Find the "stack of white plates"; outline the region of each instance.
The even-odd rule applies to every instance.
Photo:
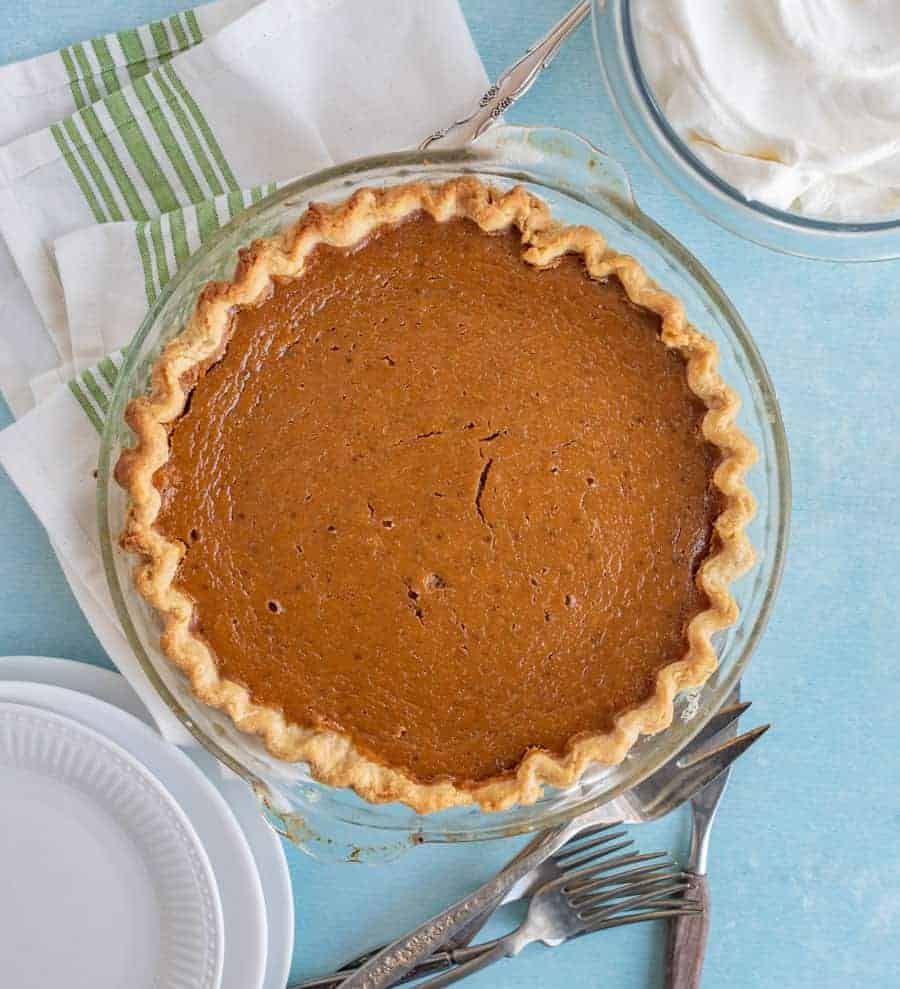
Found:
[[[144,989],[284,989],[293,947],[293,902],[281,841],[268,829],[248,788],[237,778],[227,778],[205,752],[187,754],[160,739],[134,692],[119,675],[80,663],[36,657],[0,658],[0,877],[0,970],[3,984],[23,989],[62,985],[70,989]]]

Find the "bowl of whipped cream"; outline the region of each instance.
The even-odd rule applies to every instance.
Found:
[[[829,260],[868,261],[900,257],[900,2],[887,0],[594,0],[594,41],[610,95],[633,140],[675,190],[713,220],[745,238],[782,252]]]

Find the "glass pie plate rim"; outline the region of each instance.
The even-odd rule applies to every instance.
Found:
[[[425,842],[487,839],[546,828],[614,798],[656,770],[681,749],[722,704],[741,675],[771,612],[784,563],[789,522],[790,474],[786,438],[772,384],[749,333],[721,289],[685,248],[642,213],[635,203],[626,174],[617,163],[576,134],[551,127],[496,126],[469,148],[439,152],[398,152],[358,160],[293,181],[224,225],[189,259],[160,293],[129,348],[115,385],[101,442],[97,488],[98,525],[107,584],[129,643],[157,693],[199,743],[252,785],[273,827],[319,858],[389,859],[407,847]],[[476,174],[499,185],[523,182],[548,201],[561,218],[607,228],[613,247],[630,238],[651,273],[683,297],[691,284],[697,297],[687,311],[715,322],[724,361],[733,348],[737,368],[746,367],[745,406],[751,413],[761,460],[750,472],[761,507],[751,535],[760,557],[752,572],[734,587],[748,586],[749,607],[722,641],[720,668],[698,695],[680,698],[673,727],[641,741],[619,767],[598,769],[595,776],[564,792],[548,792],[537,804],[489,814],[470,806],[422,816],[398,804],[369,805],[350,792],[314,782],[301,766],[279,762],[266,754],[258,740],[237,730],[225,715],[201,704],[189,691],[186,679],[158,649],[159,619],[135,590],[130,572],[136,560],[121,549],[118,539],[126,507],[124,494],[112,478],[119,451],[132,437],[122,418],[127,400],[146,391],[150,367],[163,342],[177,332],[201,287],[213,277],[230,277],[238,247],[291,222],[312,199],[341,199],[363,185],[425,179],[436,180],[459,174]]]
[[[633,0],[592,0],[592,26],[595,51],[611,100],[633,144],[675,192],[703,215],[740,237],[777,252],[823,261],[870,262],[900,258],[900,216],[879,220],[838,221],[805,216],[748,199],[701,161],[676,133],[655,98],[641,68],[634,36],[632,13]]]

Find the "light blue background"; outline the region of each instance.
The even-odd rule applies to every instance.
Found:
[[[900,965],[900,646],[897,595],[900,572],[897,491],[900,481],[900,263],[842,266],[786,258],[742,242],[694,214],[664,187],[630,145],[605,95],[585,25],[510,118],[516,122],[551,123],[581,132],[626,165],[643,208],[684,242],[721,282],[755,335],[776,385],[791,441],[795,489],[791,552],[775,617],[744,680],[752,721],[772,721],[775,727],[735,772],[713,837],[711,875],[714,910],[705,986],[831,988],[898,985]],[[295,978],[323,972],[363,946],[404,930],[484,879],[516,846],[494,845],[418,849],[392,868],[322,865],[288,848],[296,905]],[[4,475],[0,477],[0,652],[67,656],[103,665],[110,663],[77,608],[39,524]],[[538,947],[471,980],[470,986],[639,987],[660,985],[661,930],[644,927],[604,933],[552,951]],[[0,62],[20,59],[81,39],[150,20],[188,5],[181,0],[5,0],[0,6]],[[492,76],[517,56],[569,6],[570,0],[462,0],[476,42]],[[681,814],[640,832],[640,845],[683,851],[686,821]],[[0,401],[0,426],[10,418]]]

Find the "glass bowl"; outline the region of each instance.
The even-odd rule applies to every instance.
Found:
[[[543,829],[613,798],[653,772],[681,749],[723,703],[752,654],[772,607],[784,561],[789,518],[790,482],[786,437],[771,381],[746,327],[715,281],[684,248],[638,209],[622,167],[575,134],[548,127],[502,126],[493,128],[473,146],[453,151],[395,153],[356,161],[298,180],[247,210],[205,244],[166,286],[131,344],[114,392],[102,442],[98,475],[99,526],[106,572],[113,600],[135,654],[160,695],[201,744],[253,786],[270,821],[280,831],[316,857],[385,860],[419,843],[484,839]],[[312,781],[303,765],[274,760],[255,738],[240,732],[225,715],[196,701],[181,673],[160,653],[158,616],[135,591],[130,574],[135,561],[119,547],[127,499],[111,475],[122,448],[134,440],[122,416],[128,400],[147,391],[150,369],[161,349],[187,320],[199,291],[209,280],[231,276],[239,247],[295,221],[311,201],[339,201],[361,186],[393,184],[417,179],[440,180],[459,174],[473,174],[504,188],[521,182],[549,203],[558,219],[599,228],[616,248],[636,255],[659,282],[684,300],[690,319],[720,343],[723,375],[743,396],[742,426],[757,445],[761,457],[749,480],[760,505],[750,533],[759,561],[733,588],[742,613],[739,623],[718,637],[719,669],[700,692],[679,699],[675,721],[670,730],[642,739],[619,767],[599,767],[572,789],[549,792],[536,804],[490,814],[469,806],[422,816],[399,804],[371,805],[347,791]]]
[[[779,252],[821,260],[870,261],[900,258],[900,218],[879,222],[836,222],[814,219],[749,200],[704,164],[676,134],[656,101],[639,63],[633,30],[631,0],[592,0],[594,45],[610,96],[633,141],[666,182],[678,193],[711,220],[746,239]]]

